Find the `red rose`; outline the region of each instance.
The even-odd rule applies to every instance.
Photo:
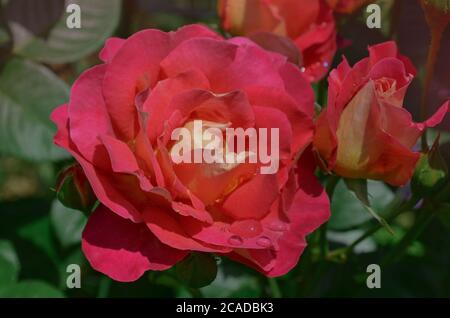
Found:
[[[72,87],[70,102],[56,109],[51,117],[58,127],[55,143],[69,151],[81,165],[101,205],[90,217],[83,234],[82,249],[94,268],[119,281],[134,281],[148,270],[165,270],[181,260],[191,251],[211,252],[229,257],[255,268],[268,276],[283,275],[295,266],[306,244],[305,236],[329,218],[329,201],[314,175],[315,166],[310,149],[313,131],[313,91],[301,72],[283,56],[265,51],[248,40],[241,38],[226,40],[204,27],[193,25],[168,33],[155,30],[143,30],[126,39],[110,39],[99,55],[105,63],[85,71]],[[258,164],[174,163],[171,156],[174,145],[170,135],[179,127],[190,129],[194,120],[203,120],[214,127],[257,128],[278,128],[280,133],[279,170],[274,174],[258,173]]]
[[[233,34],[249,36],[261,32],[271,32],[278,35],[291,38],[302,53],[304,71],[309,81],[318,81],[326,75],[331,64],[337,48],[335,22],[332,10],[324,0],[244,0],[240,1],[226,0],[220,0],[218,6],[223,28]]]
[[[360,61],[352,68],[345,59],[336,69],[332,70],[329,77],[328,106],[320,115],[317,121],[314,142],[314,147],[328,169],[346,178],[362,178],[382,180],[394,186],[399,186],[408,182],[412,175],[420,154],[410,150],[427,127],[432,127],[440,123],[448,110],[449,103],[444,104],[435,115],[423,123],[416,123],[412,121],[411,115],[403,106],[404,97],[408,88],[416,73],[414,67],[406,57],[400,55],[395,42],[387,42],[369,48],[370,56]]]

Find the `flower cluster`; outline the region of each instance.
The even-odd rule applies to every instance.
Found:
[[[191,252],[205,252],[225,256],[249,266],[268,276],[282,276],[296,265],[306,245],[306,236],[328,220],[330,213],[329,198],[315,175],[317,167],[346,178],[378,179],[395,186],[405,185],[411,177],[420,154],[411,150],[425,129],[438,124],[448,111],[449,103],[444,104],[436,114],[423,123],[416,123],[402,106],[406,92],[416,72],[409,60],[400,54],[394,41],[369,47],[369,56],[351,67],[345,59],[329,75],[328,105],[316,119],[314,108],[314,93],[310,83],[324,77],[331,66],[336,50],[336,31],[332,8],[338,6],[337,1],[307,0],[222,1],[219,7],[223,28],[235,35],[248,36],[262,31],[291,38],[302,53],[303,66],[293,64],[285,56],[265,49],[245,37],[225,38],[201,25],[190,25],[168,33],[153,29],[140,31],[127,39],[110,38],[100,53],[103,63],[84,72],[73,85],[69,102],[53,111],[52,119],[59,128],[54,142],[70,152],[80,165],[100,204],[91,215],[83,233],[82,248],[92,267],[118,281],[135,281],[147,270],[165,270],[182,260]],[[191,154],[208,149],[208,142],[194,130],[196,121],[201,121],[220,134],[228,128],[262,131],[274,129],[278,132],[277,172],[269,174],[260,174],[261,162],[174,162],[171,154],[177,144],[171,137],[176,130],[182,128],[196,137]]]

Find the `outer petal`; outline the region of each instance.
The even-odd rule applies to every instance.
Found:
[[[144,224],[137,224],[123,218],[108,210],[105,206],[100,206],[90,217],[83,234],[82,247],[83,251],[93,268],[107,275],[115,280],[123,282],[129,282],[134,281],[141,277],[144,272],[148,270],[164,270],[171,267],[186,256],[187,252],[174,249],[161,243],[149,230]]]
[[[69,151],[81,165],[98,199],[106,206],[119,215],[124,218],[128,218],[136,222],[140,222],[141,218],[140,214],[136,208],[135,203],[142,200],[142,196],[137,201],[137,197],[141,191],[131,193],[126,191],[127,197],[124,192],[119,190],[115,187],[120,183],[113,179],[110,173],[106,173],[99,169],[97,169],[81,155],[75,145],[70,138],[69,133],[68,105],[62,105],[53,111],[51,118],[57,125],[58,129],[54,139],[55,144]],[[130,189],[134,184],[124,183]],[[133,195],[133,199],[128,198],[129,195]]]
[[[273,277],[284,275],[292,269],[297,263],[306,245],[305,237],[316,229],[322,224],[327,221],[330,215],[330,206],[328,196],[314,175],[315,165],[311,151],[307,150],[300,160],[296,176],[297,182],[291,178],[287,187],[286,192],[282,200],[262,222],[262,226],[267,229],[265,233],[266,237],[272,242],[277,242],[276,246],[270,247],[263,249],[235,250],[233,253],[227,254],[228,257],[252,267],[268,276]],[[285,213],[279,214],[282,209],[285,209]],[[281,203],[285,200],[285,204]]]
[[[295,42],[302,52],[306,78],[311,81],[316,81],[320,79],[327,73],[332,62],[337,49],[337,35],[335,23],[332,10],[322,1],[320,1],[320,11],[314,24],[311,24],[309,29],[296,37]]]
[[[296,193],[290,206],[286,214],[291,224],[289,231],[279,239],[279,251],[277,252],[275,262],[273,268],[266,274],[273,277],[284,275],[296,265],[306,245],[305,237],[315,230],[329,219],[330,215],[330,205],[328,197],[325,191],[320,184],[314,174],[315,169],[315,165],[313,157],[310,151],[307,151],[303,157],[299,160],[298,171],[298,183],[299,189]]]
[[[252,0],[239,1],[231,0],[220,0],[218,6],[219,12],[222,22],[223,28],[235,35],[247,35],[255,32],[268,31],[266,32],[278,30],[283,34],[285,32],[283,26],[281,25],[282,21],[275,8],[268,1]]]
[[[103,62],[108,63],[113,59],[119,49],[122,47],[126,40],[124,39],[119,38],[115,37],[112,37],[107,40],[104,47],[103,48],[99,53],[99,57]]]
[[[152,207],[143,211],[143,215],[147,226],[156,237],[164,243],[177,249],[206,252],[212,252],[229,251],[229,249],[224,247],[216,246],[206,243],[202,243],[194,239],[189,235],[187,233],[183,226],[184,218],[177,215],[172,211],[156,207]]]
[[[361,173],[361,178],[366,178],[382,180],[394,186],[403,186],[410,180],[414,172],[415,167],[420,157],[420,153],[413,152],[403,146],[397,141],[386,134],[380,133],[377,138],[380,143],[383,143],[383,151],[377,159],[372,164],[367,166],[366,170]]]
[[[377,139],[377,134],[379,122],[376,110],[378,106],[375,94],[375,90],[373,82],[369,82],[358,93],[346,107],[342,113],[339,120],[339,126],[337,130],[338,141],[337,158],[335,170],[341,175],[352,178],[357,178],[361,177],[370,162],[374,162],[377,159],[385,145],[381,143]]]
[[[70,136],[79,151],[85,158],[96,166],[108,169],[109,165],[109,160],[106,152],[98,137],[105,134],[113,135],[109,116],[103,98],[101,87],[106,69],[106,65],[100,65],[92,68],[84,72],[74,84],[71,91],[70,101],[68,110],[70,121]]]
[[[277,6],[286,26],[288,37],[294,38],[303,33],[315,22],[319,14],[320,4],[320,0],[273,0],[272,2]]]
[[[290,63],[285,63],[279,70],[281,76],[284,82],[284,87],[287,93],[291,95],[297,103],[297,107],[303,112],[312,118],[314,115],[314,92],[311,86],[297,67]]]
[[[404,112],[396,111],[396,107],[378,103],[375,93],[373,82],[369,81],[359,92],[346,107],[340,118],[339,127],[337,131],[338,140],[337,159],[334,169],[340,175],[351,178],[365,178],[382,180],[394,186],[404,185],[411,177],[420,154],[413,152],[409,149],[421,133],[426,124],[414,124]],[[403,135],[397,129],[392,127],[393,123],[387,123],[383,121],[396,119],[400,122],[396,125],[410,135]],[[446,109],[445,105],[430,122],[436,123],[436,120],[441,120]],[[386,120],[386,116],[391,117]]]

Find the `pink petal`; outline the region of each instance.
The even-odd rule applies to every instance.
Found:
[[[100,206],[90,217],[83,234],[82,247],[83,251],[93,268],[101,272],[115,280],[123,282],[131,282],[136,280],[142,276],[147,270],[166,270],[184,258],[187,254],[187,252],[174,249],[161,243],[149,230],[144,224],[137,224],[123,218],[108,210],[105,206]]]
[[[108,155],[97,136],[108,134],[113,135],[109,117],[103,99],[101,87],[106,69],[105,64],[91,68],[83,73],[74,84],[71,91],[70,100],[68,111],[70,120],[70,136],[80,153],[89,161],[97,166],[108,169],[109,165]]]
[[[297,104],[297,107],[303,112],[312,118],[314,115],[314,92],[311,86],[299,69],[290,63],[287,63],[278,70],[283,80],[283,86],[288,94],[289,94],[293,97]]]
[[[309,115],[309,105],[296,103],[294,99],[282,91],[276,88],[259,86],[253,86],[246,88],[246,91],[250,104],[263,107],[278,109],[286,115],[292,129],[292,145],[291,149],[293,153],[300,151],[306,147],[310,143],[312,139],[313,125],[312,116]],[[308,83],[305,95],[309,94],[310,86]]]
[[[99,57],[103,62],[108,63],[113,59],[117,52],[122,46],[125,42],[126,40],[120,38],[114,37],[107,39],[105,45],[99,54]]]
[[[292,204],[287,212],[287,216],[290,222],[290,229],[279,239],[279,250],[276,254],[276,259],[272,269],[265,274],[272,277],[283,275],[290,271],[297,263],[306,245],[305,237],[312,232],[329,219],[330,215],[330,205],[328,197],[326,193],[314,175],[315,168],[314,158],[309,150],[299,161],[298,172],[298,181],[299,189],[295,195]]]
[[[159,72],[159,63],[166,56],[170,50],[170,35],[161,31],[151,29],[138,32],[128,38],[108,65],[103,82],[103,96],[114,127],[120,138],[127,141],[135,137],[137,132],[138,124],[136,119],[135,98],[137,92],[143,91],[154,85],[157,79]]]
[[[258,174],[246,183],[242,185],[229,195],[222,204],[222,208],[225,214],[236,220],[251,219],[259,219],[268,213],[272,204],[279,195],[277,176],[274,174]]]
[[[228,251],[229,249],[205,243],[205,244],[193,239],[190,235],[187,234],[183,226],[184,222],[182,217],[179,217],[171,211],[160,208],[156,207],[149,208],[143,211],[143,216],[147,226],[156,237],[162,242],[174,248],[182,250],[186,250],[208,252]]]
[[[97,198],[107,207],[122,217],[130,219],[135,222],[139,222],[142,220],[140,214],[133,203],[136,200],[128,198],[125,194],[125,192],[116,189],[117,181],[113,181],[110,173],[105,173],[102,169],[97,169],[80,154],[70,138],[69,133],[68,106],[66,105],[62,105],[54,110],[50,118],[57,124],[58,130],[54,139],[55,144],[69,151],[81,165]],[[139,193],[134,193],[126,192],[128,196],[129,194],[137,195]]]

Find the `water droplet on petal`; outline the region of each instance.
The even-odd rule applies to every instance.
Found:
[[[300,68],[301,72],[305,72],[306,70],[306,68],[304,67],[302,67]]]
[[[259,238],[258,238],[256,242],[256,244],[262,247],[270,247],[272,246],[272,242],[271,241],[268,237],[264,236],[263,236]]]
[[[328,68],[329,66],[329,62],[325,61],[322,63],[322,64],[324,68]]]
[[[239,246],[243,244],[243,242],[242,238],[236,235],[231,236],[228,240],[228,243],[235,246]]]
[[[242,237],[246,238],[250,238],[258,236],[262,231],[262,227],[259,221],[253,220],[244,220],[242,221],[237,221],[233,223],[230,227],[230,231]]]
[[[267,227],[270,229],[270,230],[278,232],[283,232],[287,230],[287,225],[284,223],[280,221],[276,221],[272,223]]]

